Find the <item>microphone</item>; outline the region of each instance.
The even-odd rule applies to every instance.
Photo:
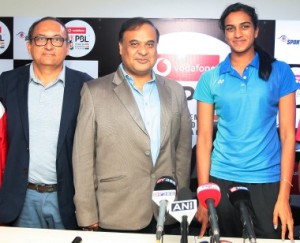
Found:
[[[165,216],[166,213],[168,208],[168,204],[169,204],[175,200],[177,183],[176,183],[175,179],[169,176],[163,176],[157,180],[156,184],[152,193],[152,199],[159,207],[159,214],[157,219],[156,236],[156,240],[160,240],[162,236],[164,228]]]
[[[71,243],[81,243],[82,242],[82,238],[78,236],[76,237],[75,237]]]
[[[229,199],[235,208],[236,207],[239,211],[241,216],[241,220],[243,225],[243,231],[249,239],[251,243],[256,243],[256,238],[254,230],[252,221],[250,215],[248,211],[248,206],[250,203],[250,194],[247,187],[241,186],[237,186],[230,188],[228,194]]]
[[[216,208],[219,203],[221,198],[221,194],[220,189],[218,185],[214,183],[205,183],[197,188],[197,196],[200,203],[204,208],[208,209],[210,226],[211,230],[211,236],[213,240],[213,242],[220,243],[220,232],[218,222],[218,218],[216,210]]]
[[[196,199],[192,200],[192,192],[187,188],[182,188],[178,193],[178,201],[173,202],[170,206],[170,210],[169,214],[175,218],[175,219],[181,223],[181,243],[187,243],[188,241],[187,236],[188,238],[188,227],[194,217],[195,214],[197,210],[197,201]]]

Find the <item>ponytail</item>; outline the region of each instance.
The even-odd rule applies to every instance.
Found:
[[[255,51],[258,53],[259,57],[259,77],[264,80],[267,81],[269,78],[272,71],[272,64],[276,59],[270,55],[259,46],[256,43],[254,46]]]

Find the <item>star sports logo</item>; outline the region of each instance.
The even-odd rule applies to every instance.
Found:
[[[26,33],[22,31],[21,31],[16,34],[18,38],[23,39],[27,38],[26,37]]]
[[[300,39],[290,39],[285,35],[281,35],[278,39],[282,41],[283,42],[284,42],[288,45],[300,45]]]
[[[171,79],[178,81],[198,81],[202,73],[211,69],[218,65],[220,59],[219,55],[212,55],[190,54],[186,55],[166,54],[159,54],[158,59],[154,68],[154,71],[158,74]]]

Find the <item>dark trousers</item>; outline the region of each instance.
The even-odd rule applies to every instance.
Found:
[[[257,238],[262,238],[281,239],[281,225],[278,225],[277,230],[274,229],[273,222],[273,212],[279,191],[279,183],[266,183],[262,184],[242,183],[233,182],[211,177],[211,182],[216,183],[221,188],[221,200],[216,209],[217,211],[221,237],[243,237],[243,227],[241,221],[239,210],[232,205],[228,197],[229,188],[239,185],[247,187],[250,193],[250,201],[251,203],[248,210],[252,218],[255,233]]]

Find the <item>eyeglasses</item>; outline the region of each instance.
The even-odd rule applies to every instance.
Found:
[[[32,38],[28,38],[26,39],[31,41],[33,40],[36,46],[44,46],[48,43],[49,39],[51,43],[54,47],[62,47],[64,42],[71,42],[67,39],[69,38],[57,37],[49,37],[41,36],[37,36]]]

